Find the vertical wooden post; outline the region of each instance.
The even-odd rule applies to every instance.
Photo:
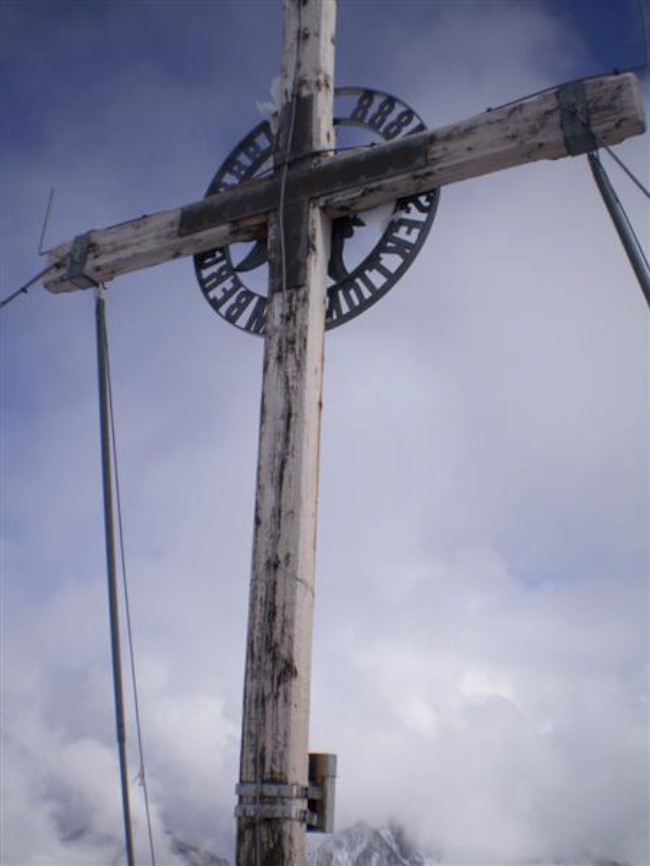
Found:
[[[236,866],[304,866],[308,770],[308,738],[323,353],[326,301],[326,274],[331,230],[326,216],[315,206],[306,202],[285,207],[281,201],[269,227],[270,277],[265,344],[250,602],[242,732]],[[333,70],[336,0],[284,0],[283,99],[276,162],[280,173],[291,172],[291,160],[327,150],[333,148]]]

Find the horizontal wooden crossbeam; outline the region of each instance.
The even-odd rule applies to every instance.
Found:
[[[315,165],[293,166],[286,179],[285,201],[316,200],[331,217],[359,212],[390,201],[526,163],[584,153],[603,145],[613,145],[646,130],[638,80],[632,73],[596,78],[561,88],[434,130],[323,159]],[[72,291],[93,282],[106,282],[119,275],[239,241],[247,241],[266,236],[268,215],[279,207],[280,183],[277,175],[269,179],[247,182],[189,205],[87,233],[48,252],[49,262],[55,264],[44,284],[52,292]]]

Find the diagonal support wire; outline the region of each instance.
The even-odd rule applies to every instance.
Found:
[[[60,264],[60,259],[58,261],[51,263],[41,270],[19,288],[12,293],[5,297],[0,302],[0,310],[5,307],[21,294],[27,294],[29,288],[37,282],[48,273]]]
[[[116,508],[122,579],[122,586],[130,665],[130,670],[133,693],[133,701],[139,757],[138,779],[143,790],[151,866],[156,866],[156,862],[144,751],[137,680],[131,609],[127,577],[124,526],[122,511],[122,500],[118,467],[118,458],[110,358],[108,343],[108,335],[106,331],[106,367],[108,400],[110,421],[111,447],[113,458]]]
[[[628,177],[647,198],[650,198],[650,192],[633,173],[628,167],[609,146],[604,145],[604,149],[608,154]]]
[[[143,788],[151,865],[156,866],[156,862],[140,715],[133,635],[127,577],[123,522],[115,427],[108,335],[105,313],[105,290],[103,285],[96,288],[97,343],[100,403],[100,417],[104,498],[109,595],[109,604],[116,716],[122,789],[123,812],[128,866],[134,866],[132,829],[128,791],[128,768],[126,754],[126,733],[120,649],[120,633],[117,580],[114,503],[116,511],[128,645],[138,747],[140,763],[138,777]],[[113,480],[115,485],[115,496],[112,487]]]
[[[614,190],[607,174],[596,153],[589,153],[588,158],[595,181],[614,224],[647,303],[650,307],[650,269],[640,243]]]

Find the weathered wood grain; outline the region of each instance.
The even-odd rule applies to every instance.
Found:
[[[326,299],[326,273],[331,230],[328,218],[320,208],[306,201],[271,218],[269,238],[270,292],[267,308],[247,650],[244,696],[240,777],[240,785],[271,782],[306,791],[308,783],[308,746],[321,408]],[[332,118],[335,11],[333,0],[320,0],[304,5],[302,0],[285,0],[283,91],[287,102],[292,98],[295,71],[298,115],[282,112],[281,142],[290,130],[296,133],[292,153],[328,149],[334,139]],[[259,861],[256,852],[261,849],[263,866],[304,866],[306,859],[305,841],[307,797],[290,800],[267,793],[240,797],[240,807],[254,813],[238,815],[236,866],[249,866]],[[302,810],[302,816],[271,817],[288,806]],[[276,157],[282,162],[286,151],[282,148]]]
[[[569,155],[560,117],[559,89],[441,128],[379,146],[342,154],[290,172],[286,190],[287,203],[307,197],[315,199],[330,217],[366,210],[382,203],[475,177],[540,160],[556,159]],[[115,276],[234,242],[265,236],[269,213],[278,208],[279,178],[269,180],[255,181],[177,209],[155,214],[91,233],[85,274],[97,282],[109,281]],[[590,127],[601,145],[613,145],[646,130],[638,80],[632,73],[585,81]],[[71,291],[78,287],[64,275],[71,244],[66,242],[48,253],[50,262],[62,260],[62,265],[49,273],[44,285],[53,292]],[[318,93],[325,90],[317,72],[309,80]],[[321,135],[324,121],[321,115],[314,120],[314,131]],[[181,226],[182,220],[191,217],[196,230],[188,231]],[[331,136],[323,136],[323,149],[331,147]]]
[[[370,176],[355,188],[351,187],[319,196],[319,202],[332,217],[367,209],[388,201],[540,160],[555,160],[569,155],[562,127],[558,88],[540,95],[445,127],[419,134],[425,152],[414,157],[410,168],[383,179]],[[646,125],[638,80],[631,72],[584,81],[588,105],[589,125],[599,145],[613,145],[645,131]],[[408,144],[408,140],[398,142],[404,149]],[[336,157],[344,165],[346,156]]]
[[[178,258],[221,247],[237,241],[247,241],[266,236],[268,215],[264,213],[219,225],[185,236],[179,234],[179,225],[182,209],[176,208],[99,230],[91,230],[87,262],[84,273],[97,283],[108,282],[118,276],[150,267]],[[79,287],[65,277],[72,242],[66,242],[47,252],[50,263],[61,261],[60,265],[51,271],[44,283],[45,287],[54,293],[73,291]]]

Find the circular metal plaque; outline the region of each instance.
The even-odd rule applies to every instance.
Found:
[[[427,193],[402,199],[388,206],[333,220],[331,253],[328,272],[326,328],[331,329],[357,316],[385,295],[413,263],[431,228],[439,198],[439,189]],[[239,328],[253,334],[264,335],[268,265],[266,240],[245,244],[235,244],[196,255],[194,259],[196,275],[204,297],[222,318]],[[336,88],[334,126],[339,150],[347,144],[354,146],[369,145],[368,138],[388,141],[423,131],[425,127],[420,117],[401,100],[380,91],[358,88]],[[234,148],[215,175],[206,193],[212,195],[273,170],[273,134],[269,121],[262,121]]]

